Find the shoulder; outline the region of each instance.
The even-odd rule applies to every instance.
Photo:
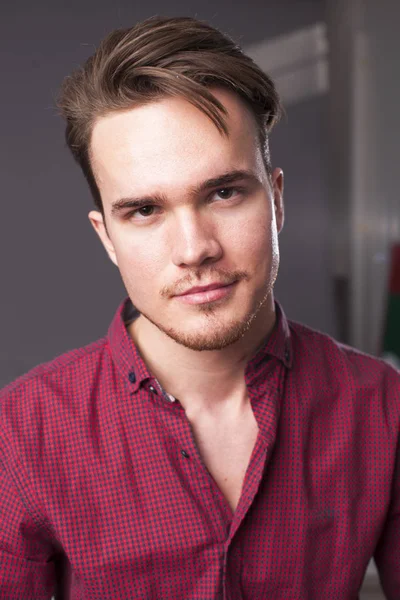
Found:
[[[104,352],[107,351],[107,338],[103,338],[85,346],[71,350],[59,356],[48,362],[40,364],[35,367],[3,388],[0,392],[0,406],[11,396],[19,396],[42,386],[49,382],[59,381],[61,384],[71,382],[93,369]]]
[[[57,425],[57,423],[75,416],[84,409],[85,399],[101,377],[104,366],[111,361],[107,338],[103,338],[84,347],[72,350],[46,363],[40,364],[8,385],[0,391],[0,437],[4,442],[8,435],[16,442],[24,440],[24,445],[29,444],[29,440],[41,430],[42,436],[46,434],[49,427]]]
[[[334,388],[335,384],[352,389],[374,389],[379,393],[390,393],[396,395],[400,404],[400,372],[383,360],[360,351],[350,346],[339,342],[328,335],[296,322],[289,321],[291,336],[293,347],[294,363],[300,370],[313,375],[317,380],[326,379]]]

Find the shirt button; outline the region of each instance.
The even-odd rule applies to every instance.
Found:
[[[188,458],[189,458],[189,454],[184,450],[181,450],[181,453],[183,457]]]
[[[151,392],[155,394],[157,394],[157,392],[155,388],[153,387],[155,386],[150,385],[152,386],[149,386],[150,393]]]
[[[134,371],[130,372],[128,376],[129,380],[131,383],[135,383],[136,381],[136,376],[134,372],[132,372]]]
[[[290,359],[290,352],[287,348],[285,351],[285,359],[288,363]]]

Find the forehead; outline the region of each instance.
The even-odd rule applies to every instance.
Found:
[[[256,172],[262,169],[262,160],[255,121],[245,104],[234,94],[219,90],[214,94],[223,104],[227,111],[226,121],[229,135],[222,134],[207,116],[183,98],[167,98],[128,110],[112,113],[98,119],[93,128],[91,143],[91,155],[94,173],[104,202],[115,200],[116,195],[128,195],[132,193],[148,193],[152,190],[173,193],[230,170],[251,169]]]

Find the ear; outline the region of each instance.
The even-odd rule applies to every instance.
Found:
[[[277,228],[278,233],[280,233],[283,227],[284,223],[284,205],[283,201],[284,181],[284,175],[282,169],[275,168],[272,174],[271,179],[272,188],[274,200],[274,205]]]
[[[91,211],[88,216],[89,219],[93,227],[100,239],[109,257],[114,264],[118,267],[118,264],[115,251],[114,246],[108,234],[103,214],[98,211]]]

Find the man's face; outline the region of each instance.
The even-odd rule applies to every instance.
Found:
[[[282,194],[282,172],[276,169],[270,179],[266,173],[253,116],[237,96],[226,91],[212,90],[228,111],[227,123],[229,136],[222,135],[208,117],[182,98],[167,98],[142,106],[101,117],[94,125],[91,143],[92,164],[103,201],[106,231],[101,213],[93,210],[89,216],[111,259],[118,267],[131,300],[142,316],[177,342],[195,350],[220,349],[240,339],[249,328],[258,312],[271,305],[272,291],[278,268],[279,256],[277,236],[283,221]]]

